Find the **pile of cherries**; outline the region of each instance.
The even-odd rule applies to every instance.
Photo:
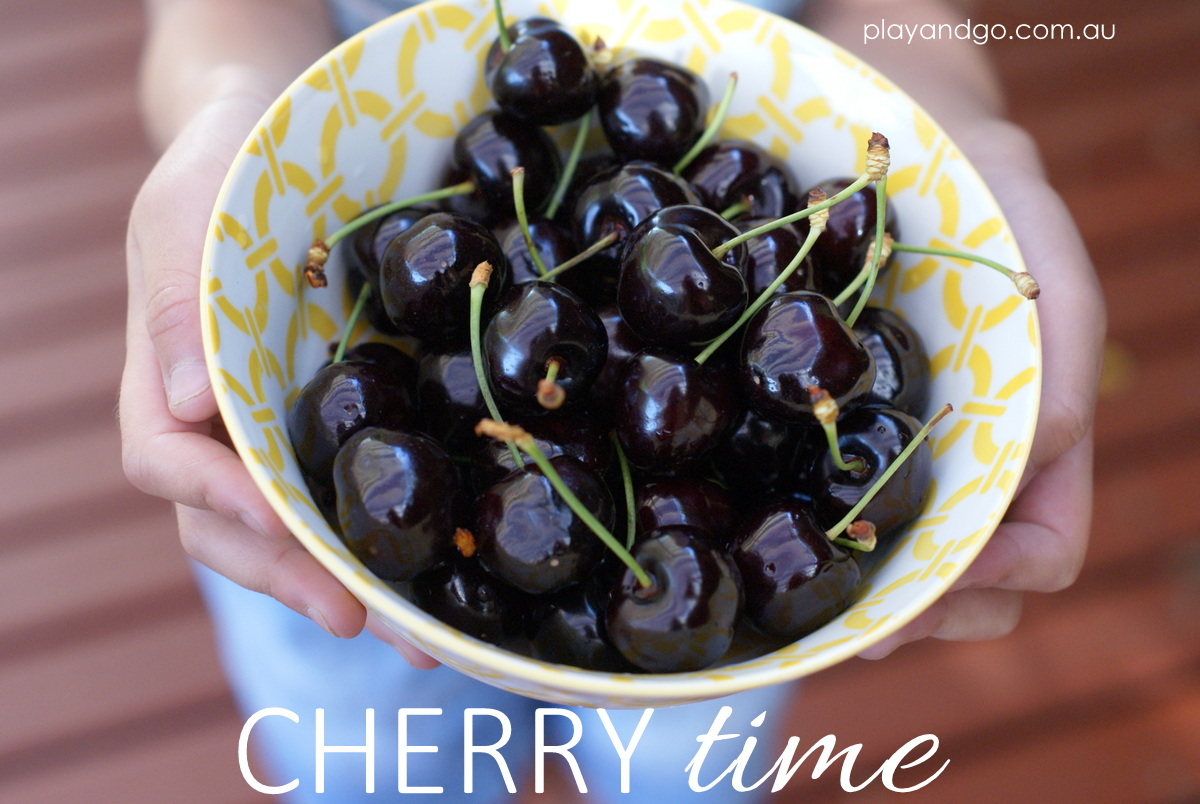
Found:
[[[851,604],[867,565],[919,512],[931,477],[931,454],[918,419],[929,405],[929,363],[917,332],[895,312],[856,303],[888,260],[872,246],[881,230],[896,238],[896,220],[879,215],[876,189],[864,178],[830,179],[806,195],[787,164],[749,142],[715,140],[708,88],[687,69],[650,58],[632,58],[610,67],[556,22],[534,17],[506,27],[486,58],[485,76],[496,103],[458,133],[443,189],[368,213],[310,251],[309,282],[320,287],[328,249],[342,238],[350,292],[379,337],[339,351],[299,393],[287,419],[290,437],[312,495],[333,528],[365,566],[426,611],[465,634],[549,661],[608,671],[690,672],[719,662],[739,637],[764,645],[787,643],[820,627]],[[581,120],[576,145],[565,160],[543,127]],[[597,119],[609,147],[580,159],[584,136]],[[781,218],[779,227],[730,244],[736,237]],[[894,474],[863,507],[864,496],[886,473]]]

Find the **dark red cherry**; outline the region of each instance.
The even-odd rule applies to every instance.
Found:
[[[548,202],[559,180],[561,165],[558,151],[548,134],[540,128],[510,115],[492,110],[483,112],[461,128],[454,140],[453,165],[465,171],[475,183],[491,209],[501,214],[513,215],[514,207],[511,171],[518,166],[525,168],[524,203],[529,210],[537,212]]]
[[[807,233],[807,220],[802,227],[785,225],[752,239],[745,244],[747,251],[743,270],[751,299],[756,299],[788,266],[799,251]],[[795,291],[815,290],[814,270],[811,255],[806,255],[797,268],[775,292],[781,294]],[[734,224],[739,231],[744,233],[770,221],[765,218],[737,219]],[[801,227],[806,234],[799,233]]]
[[[524,428],[533,438],[538,447],[547,457],[568,456],[580,461],[601,478],[608,477],[616,465],[615,450],[606,432],[596,425],[598,417],[587,410],[562,414],[537,416],[515,416],[511,422]],[[504,442],[486,438],[473,457],[471,474],[476,489],[485,489],[502,479],[516,469],[512,452]],[[534,463],[527,455],[521,453],[522,467]]]
[[[599,375],[593,384],[591,395],[594,405],[598,410],[610,410],[622,385],[624,373],[628,364],[636,354],[645,349],[647,345],[624,321],[616,304],[612,303],[601,307],[597,313],[607,333],[608,345],[606,361]]]
[[[664,208],[645,219],[630,235],[621,256],[618,304],[627,324],[647,342],[666,347],[683,348],[715,338],[731,326],[746,308],[748,295],[742,271],[746,253],[742,246],[731,249],[718,259],[711,250],[739,234],[737,228],[712,211],[698,206],[674,206]]]
[[[747,213],[751,217],[775,219],[793,213],[803,206],[799,185],[790,167],[784,162],[757,145],[744,141],[726,140],[707,146],[680,174],[689,182],[700,196],[705,206],[720,212],[739,202],[747,202],[749,206]]]
[[[501,109],[536,126],[558,125],[579,118],[593,106],[599,80],[582,46],[564,27],[552,20],[535,17],[519,21],[507,28],[511,46],[505,53],[498,39],[491,46],[484,65],[485,81]]]
[[[838,420],[838,444],[844,459],[860,458],[867,465],[860,471],[844,471],[836,467],[827,449],[816,458],[809,476],[809,487],[820,523],[828,528],[836,524],[867,492],[922,428],[921,422],[905,413],[890,408],[867,406],[842,413]],[[857,517],[875,524],[880,549],[886,549],[888,539],[920,514],[932,475],[932,449],[923,441]]]
[[[635,491],[635,520],[638,533],[643,535],[661,528],[678,526],[691,528],[716,546],[725,547],[732,538],[735,521],[734,509],[728,495],[716,483],[697,477],[678,476],[652,479],[640,484]]]
[[[385,363],[346,360],[322,367],[303,388],[287,413],[287,430],[296,458],[320,508],[328,516],[333,513],[333,468],[335,458],[343,444],[357,432],[372,427],[403,429],[413,426],[418,418],[413,376],[406,371],[398,374]]]
[[[652,58],[634,58],[611,69],[604,79],[597,97],[599,117],[610,147],[624,161],[643,159],[670,166],[680,159],[699,138],[705,128],[709,104],[708,87],[698,76],[685,68]]]
[[[377,221],[359,228],[349,237],[348,249],[344,252],[347,270],[347,288],[352,299],[357,299],[365,283],[373,288],[363,308],[363,315],[377,331],[387,334],[400,334],[398,330],[387,315],[378,289],[381,263],[388,244],[397,235],[421,218],[434,211],[428,207],[411,207],[391,213]]]
[[[474,426],[488,414],[475,372],[471,351],[465,348],[446,348],[428,351],[420,360],[417,389],[421,418],[420,429],[437,440],[453,455],[470,455],[483,440],[474,433]]]
[[[884,308],[866,306],[853,326],[855,332],[874,357],[876,368],[876,377],[868,396],[868,402],[894,408],[916,417],[923,416],[930,400],[931,369],[929,359],[920,335],[903,316]]]
[[[850,606],[861,578],[859,566],[850,553],[829,540],[806,509],[794,503],[783,502],[759,509],[742,523],[731,553],[741,576],[745,593],[745,614],[756,626],[766,633],[791,640],[816,630]]]
[[[689,358],[663,351],[647,350],[636,356],[627,367],[622,390],[614,407],[617,436],[629,461],[639,468],[650,470],[679,470],[695,463],[715,447],[737,412],[733,384],[722,367],[697,364]]]
[[[723,551],[698,538],[688,528],[666,528],[647,534],[647,538],[634,546],[633,557],[652,579],[650,588],[643,588],[630,569],[624,572],[612,594],[607,613],[606,624],[610,640],[625,658],[642,669],[652,672],[687,672],[709,667],[723,657],[731,644],[741,605],[741,589],[733,564]]]
[[[483,335],[483,347],[493,392],[513,406],[533,411],[541,410],[537,398],[539,381],[545,378],[552,361],[558,361],[556,382],[564,390],[567,405],[582,403],[604,364],[607,351],[607,336],[603,325],[590,307],[569,290],[554,282],[534,281],[513,287],[505,296]]]
[[[420,608],[446,624],[469,636],[492,644],[501,645],[524,631],[525,617],[529,604],[528,599],[516,590],[485,573],[475,561],[458,557],[447,564],[424,573],[411,583],[411,600]]]
[[[601,594],[594,584],[586,582],[572,585],[554,593],[538,598],[529,618],[530,643],[533,657],[540,660],[603,672],[630,672],[635,669],[608,641],[604,622],[608,594]]]
[[[386,581],[408,581],[446,561],[454,549],[453,537],[462,515],[462,500],[456,468],[448,453],[427,436],[368,427],[349,439],[338,453],[333,470],[339,520],[345,545],[374,574]]]
[[[743,505],[768,498],[797,484],[799,471],[807,471],[813,456],[812,447],[818,436],[824,444],[824,434],[808,425],[783,423],[764,417],[752,408],[747,408],[735,420],[719,443],[713,457],[713,463],[722,481]]]
[[[816,271],[817,290],[833,298],[840,293],[862,269],[878,224],[875,186],[871,183],[830,209],[827,226],[810,251]],[[826,181],[817,185],[830,197],[849,186],[854,179],[841,178]],[[900,236],[896,221],[893,204],[889,202],[885,215],[885,230],[897,240]]]
[[[376,341],[365,341],[348,348],[343,356],[345,361],[355,361],[376,364],[385,375],[399,382],[407,388],[415,390],[418,377],[418,362],[409,354],[387,343]]]
[[[665,207],[684,204],[699,204],[699,199],[687,184],[673,174],[649,162],[641,161],[620,165],[600,173],[578,194],[573,211],[576,241],[587,246],[615,232],[618,236],[616,243],[602,251],[586,263],[568,271],[563,277],[564,283],[573,288],[583,283],[593,286],[607,285],[615,292],[618,275],[618,260],[626,237],[646,218]],[[596,297],[604,295],[597,288],[594,292],[580,294],[601,304],[609,300],[598,301]]]
[[[569,507],[535,465],[514,472],[485,491],[477,501],[475,539],[479,560],[491,574],[520,589],[536,595],[551,592],[581,580],[597,563],[606,549],[603,543]],[[605,527],[611,529],[615,515],[613,500],[603,481],[579,461],[565,455],[549,459],[566,485]]]
[[[808,389],[813,385],[825,389],[842,409],[864,398],[874,382],[875,370],[873,356],[838,314],[828,298],[813,292],[796,292],[775,297],[747,323],[741,349],[741,378],[743,391],[753,407],[765,417],[787,422],[806,423],[811,421],[812,405]]]
[[[466,343],[469,319],[469,281],[476,266],[485,261],[491,263],[493,271],[485,297],[485,309],[490,309],[506,285],[509,272],[507,261],[493,235],[479,223],[451,213],[434,213],[423,218],[393,239],[385,252],[381,270],[381,293],[388,316],[401,331],[434,343]]]
[[[551,271],[560,264],[574,257],[581,251],[568,229],[553,221],[538,217],[532,217],[527,222],[534,245],[545,269]],[[513,220],[494,229],[494,233],[511,267],[511,283],[515,285],[539,279],[540,275],[533,261],[518,222]]]

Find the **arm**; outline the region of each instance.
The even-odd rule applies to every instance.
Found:
[[[998,82],[986,61],[985,49],[968,41],[902,41],[878,39],[864,42],[863,23],[881,20],[912,24],[960,22],[967,16],[951,2],[927,0],[819,0],[811,9],[810,25],[882,71],[924,106],[943,126],[981,172],[1008,217],[1030,270],[1043,288],[1038,303],[1044,354],[1042,407],[1028,467],[1012,507],[982,553],[946,595],[917,620],[862,655],[879,659],[904,643],[928,636],[946,639],[984,639],[1008,634],[1018,622],[1024,591],[1056,592],[1071,584],[1081,569],[1089,533],[1092,502],[1092,425],[1105,323],[1102,297],[1089,258],[1070,215],[1045,178],[1034,142],[1023,130],[1001,119],[1002,100]]]
[[[224,436],[205,365],[200,331],[199,274],[203,243],[214,201],[234,155],[269,104],[300,72],[335,44],[321,0],[154,0],[148,4],[149,28],[141,75],[142,112],[151,140],[163,153],[138,194],[131,213],[127,239],[128,284],[127,357],[119,402],[125,472],[138,488],[176,503],[181,542],[190,556],[241,585],[272,596],[339,637],[353,637],[366,625],[404,653],[412,650],[367,617],[365,610],[290,534],[252,482],[248,472]]]

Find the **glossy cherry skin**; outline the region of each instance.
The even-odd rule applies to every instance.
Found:
[[[838,421],[838,445],[845,459],[858,458],[867,464],[862,471],[843,471],[834,465],[827,449],[818,456],[809,475],[809,485],[820,524],[831,528],[860,500],[921,429],[921,423],[909,415],[890,408],[867,406],[843,414]],[[886,549],[892,537],[920,514],[932,475],[932,449],[924,441],[888,481],[858,517],[875,525],[880,549]]]
[[[653,580],[651,588],[643,589],[632,571],[626,569],[613,592],[607,612],[606,624],[610,640],[624,657],[639,668],[652,672],[687,672],[709,667],[724,656],[732,641],[741,606],[741,589],[735,568],[726,554],[685,528],[665,528],[650,533],[645,540],[635,545],[633,557]]]
[[[558,125],[579,118],[594,105],[599,79],[580,43],[560,23],[535,16],[507,26],[511,45],[507,52],[503,51],[498,38],[492,45],[486,57],[484,68],[485,81],[501,109],[536,126]]]
[[[665,207],[684,204],[699,204],[699,198],[686,182],[654,164],[646,161],[637,161],[619,165],[599,173],[580,191],[573,208],[576,241],[586,247],[614,232],[619,236],[616,244],[603,250],[578,272],[573,268],[565,278],[568,284],[582,280],[581,271],[586,270],[607,274],[615,288],[618,259],[626,237],[646,218]]]
[[[562,414],[535,416],[515,416],[509,421],[522,427],[533,437],[539,449],[549,458],[565,455],[580,461],[602,479],[612,474],[616,463],[615,450],[606,432],[596,425],[597,417],[587,410]],[[512,453],[504,443],[491,439],[483,439],[484,443],[473,456],[471,472],[475,488],[485,489],[502,479],[517,468]],[[533,461],[524,453],[520,453],[523,466],[532,465]]]
[[[874,184],[870,184],[829,209],[829,219],[825,230],[815,243],[810,253],[815,263],[817,290],[832,297],[840,293],[862,269],[876,230],[877,207]],[[822,182],[819,187],[830,197],[849,186],[854,180],[842,178]],[[897,240],[900,236],[892,203],[890,198],[885,215],[885,230]]]
[[[549,593],[579,581],[597,564],[606,548],[603,543],[571,510],[535,465],[512,473],[483,492],[477,500],[475,537],[478,559],[490,573],[521,590],[534,594]],[[615,514],[612,497],[602,480],[580,462],[565,455],[549,459],[566,485],[604,526],[611,530]]]
[[[399,331],[387,316],[378,287],[381,263],[388,244],[392,239],[421,218],[434,211],[428,207],[412,207],[391,213],[375,222],[362,226],[351,235],[344,253],[347,271],[347,286],[350,298],[357,299],[364,284],[372,285],[372,293],[364,304],[363,315],[377,331],[387,334],[399,334]]]
[[[783,423],[764,417],[752,408],[747,408],[736,418],[719,443],[713,455],[713,464],[722,480],[739,500],[748,503],[766,499],[795,484],[799,472],[806,471],[811,463],[812,454],[811,445],[816,435],[808,425]]]
[[[488,412],[477,379],[470,350],[465,348],[447,348],[428,351],[420,360],[417,389],[421,418],[420,429],[437,440],[453,455],[470,455],[484,439],[474,434],[474,427]]]
[[[753,217],[775,219],[796,211],[804,205],[798,183],[789,165],[751,142],[728,140],[708,145],[680,174],[689,182],[700,196],[705,206],[720,212],[741,201],[749,202],[748,214]]]
[[[784,225],[767,233],[753,238],[745,244],[747,251],[743,270],[751,300],[756,299],[788,266],[799,251],[805,238],[793,225]],[[814,266],[810,255],[806,255],[793,273],[776,290],[777,294],[806,290],[815,290]],[[739,231],[744,233],[768,222],[767,218],[737,219],[734,224]],[[803,229],[807,232],[806,224]]]
[[[524,632],[525,614],[529,605],[528,599],[516,590],[487,574],[472,560],[457,557],[447,564],[419,575],[411,584],[412,601],[421,609],[468,636],[493,644],[500,645]]]
[[[617,65],[605,76],[597,97],[598,116],[611,148],[624,161],[640,159],[650,160],[669,167],[682,157],[703,132],[709,107],[709,94],[706,84],[695,74],[685,68],[650,58],[635,58]]]
[[[745,594],[745,615],[763,632],[790,640],[796,639],[819,628],[849,606],[861,579],[859,566],[850,553],[829,540],[807,509],[794,503],[782,502],[759,509],[742,523],[731,553],[742,578]]]
[[[513,116],[492,110],[483,112],[460,129],[455,139],[453,151],[453,165],[462,170],[474,181],[491,209],[510,216],[515,212],[511,171],[517,167],[525,168],[524,201],[527,209],[536,212],[542,209],[553,193],[560,175],[561,165],[558,151],[549,135],[540,128]]]
[[[535,281],[516,286],[505,296],[483,334],[483,346],[493,393],[515,408],[536,411],[542,410],[537,400],[538,383],[545,377],[551,359],[560,361],[556,382],[566,394],[566,404],[573,405],[585,401],[588,390],[603,366],[607,352],[607,337],[603,324],[589,306],[573,293],[555,282]]]
[[[636,356],[627,367],[622,388],[614,408],[615,431],[627,458],[633,465],[646,470],[679,470],[694,464],[714,449],[737,412],[733,382],[720,366],[699,365],[689,358],[663,351],[647,350]]]
[[[560,264],[572,258],[581,251],[568,229],[557,223],[540,217],[533,217],[528,220],[528,225],[535,248],[547,271],[551,271]],[[531,257],[519,224],[515,219],[494,229],[494,233],[510,265],[511,271],[511,283],[515,285],[539,279],[540,275]]]
[[[641,484],[635,489],[635,520],[638,535],[644,535],[664,527],[690,527],[715,546],[726,547],[732,537],[736,518],[733,506],[727,494],[716,484],[702,478],[679,476],[652,479]]]
[[[584,582],[538,598],[529,618],[529,635],[533,657],[540,660],[603,672],[630,672],[636,670],[608,641],[604,622],[608,595],[600,592],[593,583]]]
[[[713,211],[697,206],[671,206],[663,209],[646,218],[630,235],[621,256],[617,302],[627,324],[646,341],[659,346],[681,348],[715,338],[731,326],[746,308],[748,294],[742,271],[746,252],[741,246],[735,247],[718,259],[711,250],[738,235],[738,230]]]
[[[436,344],[466,343],[469,324],[469,284],[472,273],[481,262],[488,261],[494,269],[484,298],[485,310],[490,309],[506,286],[509,273],[507,261],[493,235],[479,223],[451,213],[434,213],[423,218],[392,240],[385,253],[381,269],[381,293],[387,314],[399,330]]]
[[[806,423],[811,421],[812,406],[808,389],[813,385],[826,390],[842,409],[864,398],[874,382],[875,369],[873,356],[837,313],[829,299],[814,292],[796,292],[775,297],[747,323],[741,349],[741,376],[743,392],[754,408],[765,417],[787,422]]]
[[[287,415],[287,431],[298,462],[318,505],[328,518],[334,511],[334,500],[332,472],[335,458],[344,443],[357,432],[372,427],[403,429],[413,426],[417,419],[417,407],[412,374],[398,374],[385,363],[346,360],[321,368],[301,390]]]
[[[876,366],[876,377],[868,396],[868,403],[895,408],[915,417],[923,416],[930,400],[931,366],[920,335],[903,316],[884,308],[866,306],[853,326],[855,332],[874,357]]]
[[[448,560],[454,548],[453,537],[463,511],[457,470],[448,453],[433,440],[419,434],[369,428],[350,438],[339,452],[333,470],[339,520],[345,545],[372,572],[385,581],[408,581]]]

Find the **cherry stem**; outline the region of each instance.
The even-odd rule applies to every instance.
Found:
[[[869,247],[867,255],[862,267],[854,278],[833,300],[834,307],[838,307],[850,299],[865,283],[870,273],[872,264],[876,257],[876,245],[877,241],[873,240]],[[893,244],[891,236],[885,232],[880,259],[881,263],[891,253]]]
[[[572,146],[553,194],[545,210],[544,214],[547,219],[553,219],[557,213],[576,172],[591,125],[593,109],[589,109],[580,119],[578,128]]]
[[[372,292],[371,285],[364,282],[343,330],[338,346],[332,358],[334,364],[342,361],[347,350],[352,331],[359,319]]]
[[[807,218],[815,213],[831,207],[844,200],[869,184],[872,178],[871,173],[864,173],[844,189],[817,205],[808,207],[790,215],[775,220],[745,232],[718,246],[711,251],[718,259],[731,249],[756,237],[774,230],[788,224]]]
[[[730,77],[721,100],[707,126],[697,141],[673,167],[673,173],[678,176],[709,144],[717,135],[727,116],[738,80],[737,72],[730,73]]]
[[[603,526],[570,489],[530,435],[519,427],[483,420],[476,427],[476,433],[499,439],[517,447],[531,458],[557,493],[586,526],[632,571],[642,588],[649,588],[652,584],[650,577],[634,559],[628,550]]]
[[[840,412],[837,402],[823,389],[816,386],[809,386],[808,390],[812,404],[814,416],[825,432],[831,456],[836,467],[841,471],[854,472],[860,472],[866,469],[866,463],[861,457],[852,457],[850,461],[846,461],[841,452],[838,439],[837,422]]]
[[[635,500],[630,465],[615,431],[610,433],[610,439],[613,445],[621,473],[626,505],[627,525],[627,532],[625,545],[627,549],[632,549],[635,537]]]
[[[504,421],[493,398],[482,360],[481,329],[483,298],[486,292],[492,269],[491,263],[483,262],[476,267],[470,281],[470,342],[473,366],[478,385],[486,406],[492,418],[498,422]],[[517,449],[510,443],[509,448],[514,460],[514,467],[519,468],[525,464]]]
[[[476,186],[472,180],[460,183],[402,200],[389,203],[371,210],[355,218],[328,237],[324,242],[330,249],[341,240],[362,226],[384,217],[390,213],[423,203],[475,192]]]
[[[529,228],[527,212],[524,201],[524,185],[525,171],[523,167],[518,166],[511,170],[513,198],[517,221],[529,254],[540,277],[545,278],[547,270],[535,245]]]
[[[751,207],[748,199],[745,198],[732,204],[719,214],[726,220],[732,220],[749,211]]]
[[[743,312],[730,328],[707,344],[705,348],[695,359],[696,364],[703,364],[714,353],[765,305],[775,293],[799,267],[824,229],[824,218],[811,226],[804,242],[798,252],[784,269]],[[820,193],[820,190],[815,190],[814,193]]]
[[[586,249],[568,260],[561,263],[541,277],[544,281],[551,279],[583,262],[614,243],[619,237],[619,233],[614,231],[605,236],[591,245]]]
[[[934,426],[953,410],[952,405],[946,404],[934,414],[892,463],[887,468],[876,482],[836,525],[826,531],[826,535],[831,541],[837,539],[857,518],[879,491],[926,438]]]
[[[507,27],[504,20],[501,4],[501,0],[493,0],[494,11],[498,27],[498,38],[500,45],[501,52],[507,53],[512,46],[512,42],[508,34]]]
[[[1034,278],[1026,272],[1017,272],[999,263],[981,256],[957,250],[931,247],[925,247],[900,243],[892,243],[893,251],[916,253],[960,259],[978,263],[994,269],[1002,274],[1012,281],[1021,295],[1030,300],[1037,299],[1040,294],[1040,287]]]
[[[565,390],[556,381],[562,366],[562,358],[550,357],[546,362],[546,376],[537,383],[536,400],[545,410],[556,410],[562,406],[566,399]]]
[[[875,185],[876,204],[877,208],[875,243],[872,249],[872,257],[866,279],[861,293],[852,311],[846,320],[846,324],[852,328],[864,308],[873,290],[884,251],[885,224],[887,199],[886,192],[887,177],[885,174]]]
[[[833,539],[834,543],[848,549],[864,552],[870,552],[874,550],[877,544],[875,525],[865,520],[856,520],[848,526],[845,532],[848,536]]]

